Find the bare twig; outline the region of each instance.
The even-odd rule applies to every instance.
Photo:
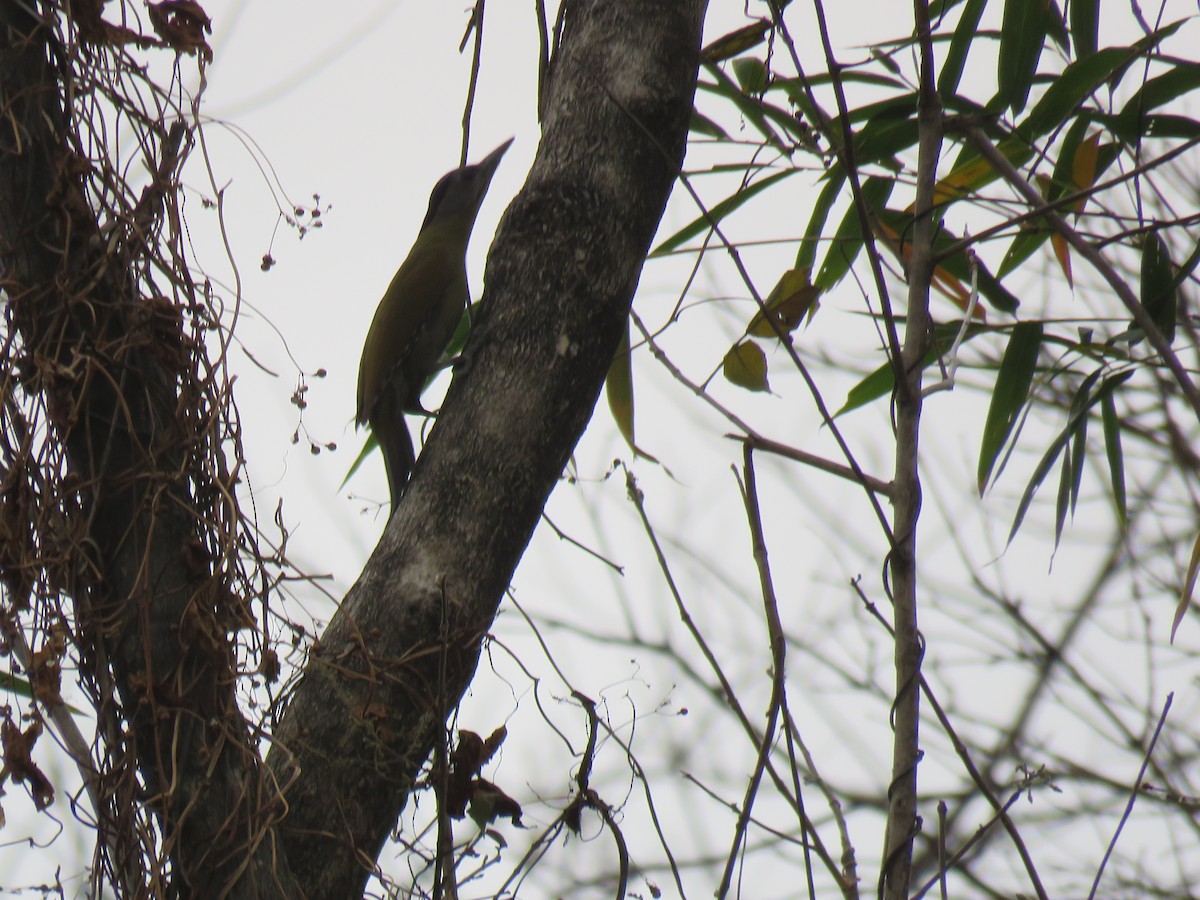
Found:
[[[771,694],[768,706],[767,723],[760,741],[757,760],[749,781],[737,822],[730,852],[716,896],[721,899],[728,895],[739,850],[745,838],[746,830],[762,776],[771,752],[776,727],[782,706],[786,681],[786,644],[771,576],[758,499],[752,447],[746,446],[743,453],[743,473],[742,486],[743,500],[751,533],[752,551],[758,572],[771,654]]]
[[[1173,701],[1174,692],[1169,692],[1156,726],[1146,750],[1137,778],[1130,792],[1130,796],[1114,834],[1106,849],[1098,869],[1089,894],[1089,900],[1095,898],[1107,863],[1114,849],[1123,829],[1131,814],[1160,734],[1164,726]]]

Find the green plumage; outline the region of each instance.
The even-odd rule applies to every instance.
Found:
[[[462,167],[443,176],[431,194],[427,215],[414,245],[393,278],[378,307],[366,337],[359,371],[356,420],[359,426],[369,423],[384,456],[393,514],[415,462],[414,446],[404,419],[404,412],[421,412],[420,395],[452,337],[468,301],[465,255],[474,223],[491,179],[511,139],[475,165]]]

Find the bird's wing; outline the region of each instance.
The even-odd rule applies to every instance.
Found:
[[[395,275],[377,309],[366,339],[359,371],[356,420],[360,426],[366,423],[386,381],[412,352],[412,343],[445,295],[455,277],[456,265],[444,247],[418,241]]]

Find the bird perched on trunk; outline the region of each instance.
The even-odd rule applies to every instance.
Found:
[[[384,456],[393,515],[415,461],[413,443],[404,419],[404,412],[423,412],[419,395],[438,364],[466,308],[468,292],[465,256],[473,225],[496,168],[513,139],[508,140],[476,164],[455,169],[441,178],[430,196],[428,210],[415,243],[389,285],[377,309],[366,338],[359,370],[356,422],[360,426],[368,423]]]

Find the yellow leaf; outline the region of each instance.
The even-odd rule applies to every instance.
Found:
[[[810,284],[810,272],[806,269],[790,269],[785,272],[763,305],[785,335],[793,332],[807,316],[810,320],[819,306],[818,299],[823,290]],[[747,334],[757,337],[772,338],[777,337],[776,330],[761,309],[754,316],[746,330]]]
[[[998,176],[991,164],[982,157],[975,156],[953,170],[934,185],[934,204],[948,203],[966,196],[994,180]],[[1028,146],[1016,140],[1008,140],[1000,143],[997,148],[1013,165],[1019,165],[1031,154]]]
[[[1099,144],[1101,133],[1095,132],[1079,144],[1074,155],[1072,167],[1072,179],[1076,188],[1080,190],[1090,189],[1095,183]],[[1074,212],[1081,212],[1087,198],[1080,198],[1072,207]]]
[[[716,63],[729,59],[759,45],[771,28],[771,22],[765,18],[759,20],[714,40],[702,50],[701,56],[705,62]]]
[[[1176,608],[1170,635],[1171,644],[1173,643],[1177,630],[1190,606],[1192,597],[1200,567],[1200,534],[1195,543],[1185,579],[1185,584]]]
[[[1069,247],[1068,243],[1061,233],[1056,232],[1051,235],[1051,243],[1056,257],[1063,272],[1069,287],[1073,288],[1073,280]]]
[[[723,361],[723,372],[727,380],[736,385],[752,391],[769,392],[766,356],[762,349],[751,341],[743,341],[733,346],[726,354]]]
[[[932,275],[932,285],[957,306],[964,311],[969,307],[970,290],[961,280],[941,266],[935,266]],[[910,265],[912,252],[911,243],[901,240],[899,234],[884,222],[876,220],[875,225],[876,236],[884,243],[903,264],[906,271]],[[986,321],[986,315],[983,307],[980,303],[976,308],[976,317]]]

